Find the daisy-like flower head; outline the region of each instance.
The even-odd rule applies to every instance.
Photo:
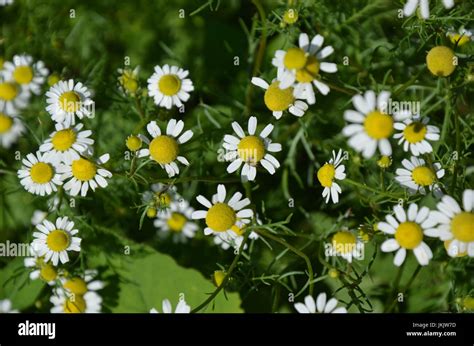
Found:
[[[54,305],[51,309],[51,313],[100,313],[102,308],[102,299],[99,294],[94,291],[89,291],[83,295],[73,294],[61,289],[57,289],[50,299],[50,302]]]
[[[12,304],[10,300],[8,299],[3,299],[5,300],[0,300],[0,313],[19,313],[19,311],[15,309],[12,309]],[[2,5],[1,2],[0,5]]]
[[[466,252],[470,257],[474,257],[474,190],[468,189],[463,192],[463,210],[456,200],[450,196],[443,196],[441,201],[437,205],[437,210],[431,212],[430,217],[433,223],[427,233],[431,236],[437,237],[444,241],[450,241],[447,245],[447,252],[452,257],[459,256]]]
[[[42,61],[33,62],[33,58],[28,55],[15,55],[12,62],[8,61],[4,63],[4,74],[10,79],[14,81],[24,89],[38,95],[41,91],[41,87],[44,83],[49,72]]]
[[[151,185],[151,191],[145,191],[142,196],[143,202],[153,206],[160,210],[164,209],[168,209],[172,203],[177,203],[182,199],[177,190],[176,185],[169,185],[160,183],[156,183]]]
[[[346,260],[351,263],[353,259],[361,259],[362,255],[361,249],[363,248],[363,244],[359,238],[351,231],[344,230],[335,233],[332,237],[332,248],[336,255],[340,256]]]
[[[461,27],[458,31],[451,30],[446,34],[453,44],[460,46],[464,45],[474,39],[473,32],[470,30],[465,30],[467,29]]]
[[[346,176],[345,171],[345,167],[342,163],[343,159],[342,151],[343,150],[339,149],[338,154],[333,149],[332,153],[333,157],[325,164],[319,169],[317,173],[317,177],[319,181],[324,188],[322,196],[326,198],[325,202],[328,203],[330,198],[332,198],[333,203],[338,203],[339,199],[339,195],[342,191],[338,183],[335,182],[335,180],[343,180]]]
[[[79,159],[73,160],[70,165],[66,164],[60,165],[57,170],[62,174],[60,178],[64,181],[68,180],[64,185],[64,189],[72,196],[77,196],[80,192],[82,197],[86,197],[89,187],[94,191],[99,186],[104,188],[109,184],[105,178],[111,178],[113,173],[99,166],[104,164],[109,160],[110,156],[109,154],[104,154],[95,162],[89,158],[80,157]]]
[[[149,156],[153,160],[157,162],[161,167],[165,169],[170,178],[179,173],[179,169],[176,160],[185,165],[189,165],[188,161],[184,156],[180,156],[180,145],[185,143],[190,140],[193,135],[192,131],[188,130],[181,134],[184,127],[184,122],[181,120],[170,119],[167,125],[166,134],[162,134],[160,129],[156,122],[157,121],[152,121],[147,125],[147,129],[152,138],[151,143],[145,136],[141,136],[142,140],[149,145],[149,149],[142,149],[138,152],[138,156],[141,157]]]
[[[164,234],[172,233],[174,242],[186,242],[187,238],[193,238],[198,228],[198,226],[192,220],[192,214],[194,210],[186,200],[183,199],[170,203],[169,208],[161,210],[157,213],[157,218],[154,222],[154,226],[159,229],[159,233]]]
[[[68,251],[74,251],[79,252],[81,248],[80,247],[81,239],[75,235],[78,233],[78,229],[74,229],[74,222],[70,221],[67,217],[59,217],[54,224],[46,219],[40,224],[36,225],[36,227],[39,232],[34,232],[33,235],[34,239],[32,244],[38,256],[44,256],[44,263],[48,263],[51,259],[53,266],[57,266],[58,262],[65,263],[69,262]]]
[[[324,38],[320,35],[316,35],[310,42],[307,34],[303,33],[299,35],[299,48],[290,48],[286,51],[281,50],[277,50],[272,61],[273,65],[284,70],[277,78],[280,82],[279,87],[285,89],[296,83],[294,91],[295,96],[306,99],[309,104],[314,104],[316,100],[313,85],[324,95],[328,94],[330,90],[328,86],[320,80],[320,71],[328,73],[333,73],[337,72],[337,64],[322,61],[334,52],[333,46],[327,46],[323,48]]]
[[[16,114],[17,111],[23,109],[28,105],[30,94],[27,89],[23,88],[13,80],[5,77],[3,74],[0,74],[0,113],[7,114],[11,115]]]
[[[378,147],[381,154],[389,157],[392,153],[392,148],[389,139],[392,135],[394,128],[394,118],[384,111],[387,107],[388,101],[390,96],[389,92],[383,91],[377,97],[374,91],[370,90],[363,95],[355,95],[352,100],[356,110],[346,110],[344,113],[344,119],[352,124],[347,125],[343,130],[343,134],[350,138],[347,143],[355,150],[362,153],[365,158],[371,158]],[[395,117],[397,121],[398,117]]]
[[[30,253],[33,257],[28,257],[24,259],[24,266],[31,269],[30,275],[29,276],[31,280],[35,280],[40,279],[48,284],[48,285],[53,286],[56,282],[59,276],[59,271],[50,263],[45,263],[43,256],[39,256],[34,246],[30,246]]]
[[[7,149],[11,147],[11,145],[15,143],[20,136],[24,131],[25,129],[19,117],[9,116],[1,112],[0,113],[0,145]]]
[[[232,122],[232,127],[237,136],[231,135],[225,135],[223,146],[228,151],[226,154],[226,159],[233,162],[227,168],[227,173],[232,173],[239,169],[243,163],[243,168],[241,172],[242,177],[250,181],[255,180],[257,171],[256,166],[260,163],[270,174],[274,174],[276,169],[280,167],[280,164],[276,158],[267,152],[278,152],[282,150],[281,144],[276,143],[272,143],[268,137],[274,128],[273,124],[269,124],[256,136],[257,122],[256,117],[250,117],[248,124],[248,136],[237,122]]]
[[[399,140],[398,144],[403,144],[403,150],[406,152],[410,151],[414,156],[418,156],[424,154],[434,151],[431,145],[428,141],[438,141],[440,137],[440,131],[438,127],[428,124],[429,119],[426,117],[421,118],[419,117],[415,117],[404,120],[403,122],[396,122],[393,127],[401,132],[394,134],[394,138]]]
[[[138,90],[139,86],[138,80],[139,66],[138,66],[133,69],[127,68],[120,68],[116,71],[119,73],[118,81],[120,89],[126,94],[135,95],[136,91]]]
[[[175,313],[190,313],[192,308],[188,305],[184,299],[180,299],[178,303],[174,312]],[[162,303],[162,312],[165,313],[173,313],[173,309],[171,303],[168,299],[164,299]],[[150,309],[150,313],[160,313],[154,308]]]
[[[254,85],[258,86],[265,90],[264,98],[264,102],[266,106],[272,113],[276,119],[280,119],[284,111],[288,111],[292,114],[298,117],[303,116],[308,107],[306,103],[297,99],[294,95],[294,88],[291,86],[287,88],[283,89],[280,88],[278,78],[273,80],[271,84],[269,84],[261,78],[257,77],[253,77],[251,81]],[[277,73],[280,78],[283,72],[283,69],[279,68]]]
[[[408,0],[405,4],[403,11],[405,16],[411,16],[416,10],[419,5],[420,11],[420,13],[423,19],[428,19],[430,14],[429,5],[429,0]],[[442,0],[443,5],[447,9],[451,9],[454,5],[454,0]]]
[[[190,98],[190,92],[194,90],[194,86],[190,78],[186,78],[190,72],[176,66],[170,66],[166,64],[162,67],[158,66],[154,68],[155,72],[148,80],[148,87],[149,95],[154,98],[155,105],[169,109],[173,106],[179,107]]]
[[[224,184],[218,184],[217,192],[212,199],[212,203],[202,195],[197,196],[196,200],[209,210],[202,210],[192,212],[192,219],[205,219],[206,224],[207,226],[204,231],[204,235],[208,235],[222,232],[233,231],[233,229],[240,229],[246,224],[250,223],[253,216],[253,212],[252,209],[242,209],[250,204],[250,200],[247,198],[242,199],[242,193],[236,192],[226,203],[226,190]]]
[[[402,185],[408,187],[413,193],[418,191],[424,195],[426,192],[426,188],[438,195],[442,192],[441,191],[436,181],[445,175],[445,170],[441,168],[441,163],[434,163],[432,166],[426,163],[424,159],[412,156],[410,160],[405,159],[401,162],[404,168],[398,168],[396,171],[396,175],[395,179]]]
[[[428,53],[426,57],[426,62],[428,70],[435,76],[440,77],[446,77],[452,74],[456,68],[457,64],[455,62],[455,55],[454,51],[450,48],[445,46],[434,46]]]
[[[396,216],[386,215],[386,222],[379,222],[376,227],[383,232],[394,237],[385,241],[381,246],[382,252],[390,252],[397,251],[393,262],[396,266],[400,266],[405,260],[407,250],[412,250],[419,264],[423,266],[428,264],[433,256],[432,252],[428,245],[423,240],[425,235],[430,235],[427,231],[432,222],[429,216],[431,211],[426,207],[419,208],[417,204],[414,203],[409,205],[407,213],[401,205],[396,205],[393,209]]]
[[[87,153],[89,156],[91,153],[90,147],[94,144],[94,140],[88,137],[93,133],[89,130],[81,131],[83,124],[79,123],[77,125],[69,127],[61,123],[56,123],[55,128],[57,130],[50,134],[50,137],[40,146],[39,151],[44,153],[44,158],[58,165],[61,163],[70,164],[74,161],[80,159],[80,154]]]
[[[84,116],[90,118],[94,117],[93,107],[94,102],[91,98],[91,92],[80,82],[75,83],[73,79],[66,81],[60,81],[51,87],[46,94],[47,98],[47,105],[46,109],[51,116],[53,121],[64,124],[67,127],[75,124],[75,117],[82,119]]]
[[[96,291],[103,289],[105,285],[103,281],[98,280],[94,280],[98,274],[97,270],[90,270],[85,270],[84,275],[80,276],[66,277],[61,278],[61,283],[63,288],[65,289],[67,293],[76,295],[77,296],[84,296],[87,292]]]
[[[343,307],[337,307],[338,301],[336,298],[331,298],[328,302],[326,293],[320,293],[317,298],[316,303],[313,297],[309,295],[304,298],[304,304],[299,302],[294,304],[294,306],[298,313],[302,313],[306,314],[311,313],[347,313],[347,309]]]
[[[21,185],[30,193],[42,196],[49,195],[57,190],[57,186],[62,184],[62,180],[57,167],[49,161],[38,151],[35,156],[33,153],[28,154],[22,161],[23,165],[21,169],[18,170],[17,174],[20,180]]]

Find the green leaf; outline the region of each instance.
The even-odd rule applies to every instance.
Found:
[[[165,298],[170,300],[175,309],[180,294],[184,294],[185,301],[193,308],[202,303],[215,289],[210,280],[206,279],[198,271],[181,267],[168,255],[150,252],[147,256],[124,260],[123,280],[120,286],[118,305],[111,310],[115,312],[132,312],[139,313],[147,312],[152,308],[162,311],[162,302]],[[240,298],[237,293],[225,293],[221,291],[214,301],[202,312],[231,313],[242,312]]]
[[[44,283],[40,280],[35,280],[33,281],[29,279],[29,271],[24,267],[22,258],[17,258],[7,264],[7,266],[0,270],[0,299],[9,299],[12,301],[12,305],[14,309],[22,310],[27,308],[34,304],[44,285]]]

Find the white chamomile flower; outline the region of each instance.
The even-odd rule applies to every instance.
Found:
[[[138,79],[139,69],[140,71],[139,65],[132,70],[131,68],[120,68],[116,71],[119,73],[118,81],[120,89],[126,94],[135,95],[139,87]]]
[[[408,206],[407,213],[402,206],[397,204],[394,208],[395,217],[391,215],[386,215],[386,222],[379,222],[376,227],[383,232],[394,237],[385,241],[381,246],[382,252],[390,252],[397,251],[393,262],[396,266],[400,266],[405,260],[407,250],[412,250],[419,264],[423,266],[427,265],[433,256],[432,252],[428,245],[423,240],[425,235],[430,236],[427,231],[431,223],[429,216],[431,211],[426,207],[419,208],[417,204],[413,203]]]
[[[44,83],[49,72],[42,61],[33,62],[33,58],[28,55],[15,55],[12,62],[8,61],[4,63],[4,74],[8,76],[8,78],[14,81],[23,88],[37,95],[41,93],[41,87]]]
[[[70,164],[74,161],[80,159],[80,154],[86,153],[88,155],[92,154],[90,148],[93,144],[94,140],[90,138],[92,131],[88,130],[81,131],[83,124],[79,123],[74,126],[66,126],[61,123],[56,123],[54,132],[50,134],[50,137],[40,146],[39,151],[44,152],[43,156],[48,160],[56,164],[64,163],[66,164]]]
[[[4,148],[8,149],[16,142],[25,129],[19,117],[9,116],[1,112],[0,113],[0,145]]]
[[[436,181],[444,176],[445,172],[440,163],[435,163],[432,165],[427,164],[424,159],[412,156],[410,160],[405,159],[401,162],[404,168],[398,168],[396,171],[396,175],[395,179],[402,185],[409,188],[413,193],[418,191],[424,195],[426,192],[426,188],[438,195],[442,192],[441,191]]]
[[[393,125],[395,129],[401,131],[393,135],[395,139],[399,139],[398,143],[403,145],[403,150],[406,152],[410,151],[414,156],[418,156],[424,154],[434,151],[431,145],[428,141],[438,141],[440,137],[440,131],[438,127],[432,125],[428,125],[429,118],[425,117],[424,118],[414,117],[405,120],[402,122],[397,122]]]
[[[29,153],[22,161],[23,167],[18,170],[17,174],[20,180],[21,185],[30,193],[42,196],[49,195],[57,190],[57,186],[62,184],[62,180],[57,167],[46,159],[40,152],[36,152],[36,157],[33,153]]]
[[[59,261],[66,264],[69,260],[68,251],[80,251],[81,238],[74,236],[78,233],[78,229],[74,229],[74,222],[70,221],[67,217],[59,217],[54,224],[46,219],[40,224],[36,225],[36,229],[40,232],[34,232],[33,235],[34,239],[32,244],[38,256],[44,256],[44,262],[48,263],[51,259],[52,265],[57,266]]]
[[[0,313],[19,313],[19,311],[15,309],[12,309],[12,304],[10,300],[8,299],[2,299],[4,300],[0,300]],[[2,5],[1,2],[0,5]]]
[[[334,52],[333,46],[327,46],[323,48],[324,37],[320,35],[316,35],[310,42],[307,34],[303,33],[299,35],[299,48],[290,48],[286,51],[282,50],[277,50],[271,64],[277,67],[285,70],[278,78],[280,82],[279,88],[285,89],[296,83],[293,94],[299,98],[305,98],[310,105],[316,102],[313,85],[324,95],[328,94],[330,90],[327,84],[320,80],[320,71],[328,73],[333,73],[337,72],[337,64],[322,61]]]
[[[62,286],[68,294],[73,294],[77,296],[84,296],[88,292],[97,291],[103,289],[105,285],[103,281],[99,280],[95,280],[98,274],[97,270],[89,269],[84,272],[83,276],[62,277],[61,282]]]
[[[73,160],[70,165],[66,164],[60,165],[58,168],[58,172],[62,174],[60,178],[64,181],[68,180],[63,187],[71,196],[77,196],[80,191],[81,196],[86,197],[89,187],[94,191],[99,186],[104,188],[109,184],[105,178],[111,178],[113,173],[99,166],[104,164],[109,160],[110,156],[109,154],[103,154],[95,163],[92,159],[80,157],[78,160]]]
[[[148,80],[148,86],[149,96],[153,97],[155,104],[161,107],[169,109],[173,106],[180,107],[190,98],[190,92],[194,90],[193,84],[190,78],[186,78],[190,72],[176,66],[170,66],[166,64],[162,67],[158,66],[154,68],[155,72]]]
[[[313,297],[309,295],[304,298],[304,304],[299,302],[294,304],[294,306],[298,313],[306,314],[313,313],[347,313],[347,309],[343,307],[337,307],[338,301],[336,298],[331,298],[328,302],[326,293],[320,293],[317,298],[316,303]]]
[[[257,171],[256,166],[260,163],[270,174],[274,174],[276,169],[280,167],[280,164],[276,158],[267,152],[278,152],[282,150],[281,144],[276,143],[272,143],[268,137],[274,128],[273,124],[269,124],[256,136],[257,122],[257,118],[252,116],[248,122],[248,136],[237,122],[232,122],[232,127],[237,136],[231,135],[225,135],[223,146],[227,151],[226,156],[227,161],[232,161],[227,168],[227,173],[232,173],[238,170],[243,163],[241,175],[249,181],[255,180]]]
[[[57,289],[50,299],[50,302],[54,305],[51,309],[51,313],[100,313],[102,308],[102,299],[99,294],[93,291],[89,291],[83,295],[72,294],[65,291],[61,289]]]
[[[161,167],[165,169],[169,177],[172,177],[179,173],[179,169],[176,160],[185,165],[188,166],[189,162],[184,156],[180,156],[180,145],[181,145],[189,141],[193,135],[192,131],[188,130],[183,133],[184,123],[182,120],[177,121],[174,119],[170,119],[167,125],[166,134],[162,134],[160,129],[156,122],[157,121],[152,121],[147,125],[147,129],[152,138],[151,143],[145,136],[141,136],[142,140],[149,145],[149,149],[142,149],[138,152],[138,156],[141,157],[149,156],[153,160],[157,162]]]
[[[276,119],[280,119],[284,111],[288,111],[292,114],[298,117],[302,117],[309,106],[304,101],[298,100],[294,95],[294,88],[291,86],[284,89],[280,89],[279,84],[278,77],[269,84],[261,78],[257,77],[252,77],[251,83],[262,88],[262,89],[266,90],[264,96],[264,102],[266,106],[272,113]],[[279,68],[277,73],[279,77],[283,73],[283,69]]]
[[[456,200],[450,196],[443,196],[441,201],[437,205],[437,210],[430,213],[430,218],[433,222],[432,228],[428,229],[427,234],[438,238],[443,241],[450,241],[447,245],[447,252],[452,257],[457,257],[467,252],[470,257],[474,257],[474,190],[468,189],[463,192],[463,210]]]
[[[343,130],[343,134],[350,138],[347,143],[355,150],[362,153],[365,158],[369,158],[373,156],[378,146],[381,155],[388,156],[392,155],[392,148],[389,140],[394,130],[394,119],[399,120],[399,116],[393,117],[385,112],[391,94],[385,90],[377,96],[374,91],[370,90],[363,95],[355,95],[352,100],[356,110],[346,110],[344,113],[344,119],[352,124],[347,125]]]
[[[50,263],[45,263],[43,256],[39,256],[34,246],[30,246],[30,254],[33,257],[28,257],[24,259],[24,266],[31,269],[29,276],[31,280],[35,280],[40,279],[46,283],[51,286],[55,285],[57,279],[59,274],[57,269]]]
[[[417,7],[419,7],[422,18],[427,19],[428,19],[430,14],[429,5],[429,0],[408,0],[405,4],[403,11],[405,16],[411,16],[416,11]],[[447,9],[451,9],[454,5],[454,0],[442,0],[443,5]]]
[[[184,299],[180,299],[178,303],[174,312],[175,313],[184,313],[186,314],[191,312],[191,308],[186,302]],[[162,303],[162,312],[165,313],[173,313],[173,309],[171,303],[168,299],[164,299]],[[150,313],[160,313],[154,308],[150,309]]]
[[[93,107],[95,102],[91,99],[91,92],[80,82],[75,83],[73,79],[66,81],[60,81],[51,87],[46,94],[47,100],[46,99],[47,105],[46,109],[51,116],[53,121],[61,123],[68,127],[75,124],[75,117],[82,119],[84,116],[90,118],[94,117]]]
[[[326,198],[325,202],[328,203],[331,197],[334,204],[339,202],[339,195],[342,191],[338,183],[335,182],[335,180],[342,180],[346,178],[345,170],[345,166],[341,164],[344,159],[342,150],[339,148],[338,154],[333,149],[332,153],[333,157],[325,164],[319,169],[317,173],[317,177],[319,181],[324,188],[322,196]]]
[[[474,35],[473,31],[469,30],[465,30],[467,29],[461,27],[458,31],[450,30],[447,34],[447,35],[453,44],[457,44],[457,46],[461,46],[466,44],[474,39]]]
[[[230,248],[239,249],[244,239],[245,229],[246,224],[241,227],[233,226],[231,230],[225,232],[215,233],[213,240],[216,245],[219,245],[222,249],[227,250]],[[259,238],[258,234],[252,230],[249,235],[249,239],[255,240]],[[257,223],[261,225],[261,223],[257,218]],[[247,244],[245,244],[244,249],[247,249]]]
[[[192,214],[194,210],[185,199],[180,199],[182,200],[175,201],[169,204],[169,208],[158,211],[157,218],[154,222],[154,226],[158,229],[160,234],[173,234],[173,240],[176,242],[185,242],[189,238],[193,238],[198,228],[195,222],[192,221]]]
[[[212,203],[202,195],[197,196],[197,201],[209,210],[204,210],[194,211],[192,215],[192,219],[205,219],[206,227],[203,234],[207,235],[224,232],[233,232],[233,229],[241,229],[245,224],[249,224],[253,215],[252,209],[242,209],[250,204],[250,200],[247,198],[242,199],[243,195],[239,192],[236,192],[226,203],[226,187],[222,184],[218,184],[217,192],[212,199]]]
[[[15,82],[13,80],[5,78],[1,73],[0,76],[0,113],[7,114],[11,115],[24,108],[28,105],[30,94],[27,90],[23,88]]]
[[[351,231],[344,230],[335,233],[332,237],[331,243],[334,254],[343,258],[351,263],[353,259],[362,259],[363,255],[363,242]]]

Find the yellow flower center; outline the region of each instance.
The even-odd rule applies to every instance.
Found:
[[[455,69],[455,56],[453,51],[449,47],[441,46],[436,46],[429,51],[427,55],[426,60],[427,66],[429,70],[433,75],[438,76],[445,77],[451,75]]]
[[[126,70],[119,78],[119,81],[123,88],[130,93],[133,94],[137,91],[138,87],[138,82],[131,71]]]
[[[463,305],[465,309],[470,310],[474,310],[474,297],[466,296],[463,300]]]
[[[462,212],[453,217],[451,221],[451,229],[454,236],[457,240],[468,243],[474,242],[474,213],[468,212]]]
[[[427,132],[427,128],[423,123],[419,122],[414,122],[405,127],[403,131],[404,138],[410,143],[417,143],[423,140],[424,139]]]
[[[187,221],[187,219],[183,214],[175,212],[173,212],[167,221],[167,223],[171,231],[178,232],[182,232],[183,228]]]
[[[60,252],[65,250],[69,247],[70,243],[70,236],[67,232],[63,230],[55,229],[48,234],[46,240],[49,249],[55,252]]]
[[[457,249],[457,253],[455,257],[463,257],[467,255],[467,249],[463,252],[459,252],[459,249]],[[448,250],[450,245],[453,240],[453,239],[449,240],[444,241],[444,246],[447,252]]]
[[[50,87],[54,85],[60,81],[60,80],[59,76],[55,73],[52,74],[48,77],[47,82]]]
[[[13,76],[14,80],[19,84],[27,84],[31,82],[33,78],[33,71],[31,67],[29,66],[20,66],[14,69]]]
[[[164,192],[157,192],[156,194],[155,192],[154,199],[155,203],[161,208],[168,208],[171,202],[171,197],[168,193]]]
[[[0,113],[0,134],[8,132],[11,128],[13,124],[13,119],[10,117],[2,113]]]
[[[163,75],[160,79],[158,83],[158,88],[162,94],[166,95],[167,96],[172,96],[177,94],[181,87],[181,81],[178,77],[178,76],[173,74],[169,74],[167,75]]]
[[[333,235],[332,240],[332,244],[334,249],[338,252],[343,254],[350,253],[353,251],[356,245],[356,236],[350,232],[346,231],[340,231]]]
[[[206,217],[206,223],[209,228],[216,232],[224,232],[230,229],[235,224],[236,220],[236,214],[234,210],[225,203],[217,203],[211,207],[208,211]]]
[[[78,160],[73,161],[72,165],[71,167],[73,176],[77,179],[81,181],[88,181],[93,179],[96,173],[97,169],[96,165],[92,162],[88,160],[83,158],[79,158]]]
[[[382,156],[377,162],[378,166],[382,168],[386,168],[390,167],[390,166],[392,162],[391,158],[388,156]]]
[[[289,48],[286,53],[284,57],[284,66],[288,69],[300,69],[304,67],[307,59],[306,54],[302,49],[298,48]]]
[[[86,302],[84,298],[82,296],[78,295],[74,295],[73,297],[69,298],[66,299],[66,301],[64,305],[64,312],[67,313],[84,313],[86,310]]]
[[[288,24],[294,24],[298,19],[298,13],[296,9],[292,9],[292,8],[285,11],[283,17],[283,21]]]
[[[368,113],[365,119],[364,124],[365,129],[368,135],[374,139],[384,139],[390,137],[393,131],[393,118],[389,115],[376,110],[372,112]]]
[[[334,165],[327,163],[321,167],[318,171],[317,173],[317,177],[319,181],[323,187],[331,187],[335,176],[335,169]]]
[[[86,282],[81,278],[77,277],[73,277],[65,282],[63,285],[63,287],[72,293],[76,295],[84,295],[88,291]]]
[[[165,135],[161,135],[154,138],[149,145],[149,149],[151,157],[156,161],[161,164],[167,164],[174,161],[177,157],[179,153],[179,147],[177,141],[173,138],[169,136]]]
[[[412,178],[414,182],[418,185],[423,186],[429,186],[433,184],[436,178],[435,172],[430,168],[425,166],[418,166],[420,167],[415,167],[412,172]]]
[[[265,147],[264,143],[262,139],[256,136],[246,136],[239,141],[238,148],[238,154],[241,159],[246,162],[255,165],[264,157],[265,153]]]
[[[317,59],[317,58],[313,56],[309,56],[307,60],[307,62],[304,68],[297,71],[296,74],[296,79],[298,82],[307,83],[312,82],[318,75],[320,68],[320,63]]]
[[[0,83],[0,99],[4,100],[5,101],[10,101],[14,99],[17,95],[18,93],[18,89],[15,84],[7,82],[3,83]]]
[[[453,44],[458,44],[458,46],[461,46],[469,42],[470,40],[470,36],[466,35],[467,34],[462,35],[458,33],[454,33],[449,35],[450,39]]]
[[[220,271],[215,271],[213,277],[214,283],[218,288],[221,285],[226,275],[224,271],[218,270]]]
[[[73,129],[62,129],[64,130],[57,131],[52,138],[52,143],[55,150],[60,151],[65,151],[71,148],[74,143],[75,143],[76,139],[76,135]]]
[[[39,184],[44,184],[48,182],[53,178],[53,174],[54,174],[52,166],[50,164],[42,162],[38,162],[31,167],[30,171],[30,175],[33,182]]]
[[[289,108],[291,104],[295,101],[293,94],[293,88],[291,87],[284,89],[279,89],[279,82],[275,80],[268,88],[265,92],[264,99],[265,104],[269,110],[274,111],[283,111]]]
[[[126,145],[128,149],[134,152],[140,149],[142,145],[142,140],[137,136],[132,135],[128,137],[126,141]]]
[[[401,247],[408,249],[413,249],[417,247],[422,241],[423,237],[423,233],[421,227],[417,223],[411,222],[402,222],[398,227],[395,233],[395,238]]]
[[[50,282],[56,280],[57,276],[57,272],[54,267],[50,264],[44,264],[41,266],[40,273],[40,278],[46,282]]]
[[[76,92],[72,91],[67,91],[60,95],[59,100],[59,104],[62,110],[66,112],[71,113],[78,111],[80,107],[80,97]]]
[[[147,216],[147,217],[152,218],[156,217],[157,213],[157,212],[156,208],[152,207],[151,207],[149,208],[148,208],[146,212]]]

